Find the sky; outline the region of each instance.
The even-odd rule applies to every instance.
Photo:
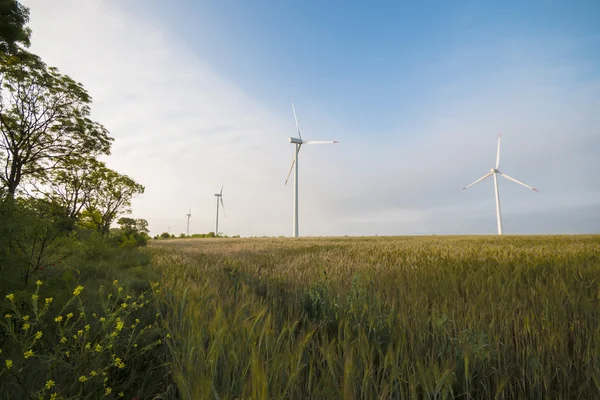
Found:
[[[107,127],[115,140],[107,165],[145,185],[145,193],[133,201],[133,218],[147,218],[152,235],[166,231],[177,234],[185,232],[188,208],[191,234],[215,231],[216,194],[222,186],[226,215],[221,215],[219,230],[227,235],[256,236],[288,236],[292,235],[293,187],[284,183],[295,149],[287,140],[297,132],[290,102],[294,103],[304,140],[339,140],[338,145],[302,146],[299,162],[300,236],[496,234],[494,186],[491,178],[462,192],[462,188],[494,168],[498,132],[502,136],[500,170],[540,190],[534,192],[501,178],[499,184],[505,234],[600,233],[600,92],[600,1],[447,1],[395,2],[256,0],[193,1],[189,0],[23,0],[31,10],[32,51],[85,86],[93,99],[92,117]]]

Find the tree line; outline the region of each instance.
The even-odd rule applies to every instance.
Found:
[[[26,270],[36,270],[43,267],[49,254],[57,254],[52,249],[62,246],[66,239],[93,233],[106,238],[116,233],[118,245],[144,245],[149,235],[146,220],[120,217],[131,212],[131,200],[144,192],[144,186],[133,179],[108,167],[100,158],[111,154],[111,146],[114,140],[105,126],[90,117],[92,98],[83,85],[54,67],[47,64],[38,56],[29,51],[31,31],[27,25],[29,21],[29,9],[15,0],[0,0],[0,268],[10,262],[26,265]],[[111,232],[114,222],[119,222],[120,230]]]

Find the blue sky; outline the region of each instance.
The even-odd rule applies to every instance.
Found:
[[[600,230],[600,181],[595,175],[600,165],[600,3],[596,1],[460,2],[175,1],[59,0],[51,4],[43,0],[25,0],[31,8],[32,48],[51,64],[82,82],[94,98],[93,113],[117,138],[108,164],[146,185],[146,194],[134,202],[134,216],[148,218],[152,232],[184,232],[188,206],[192,206],[192,232],[213,231],[214,195],[223,183],[227,215],[220,224],[226,234],[259,235],[290,235],[293,191],[283,185],[293,150],[286,140],[295,130],[290,102],[294,100],[305,139],[340,139],[340,145],[302,148],[300,174],[300,235],[495,234],[493,184],[488,180],[462,193],[461,188],[493,168],[497,132],[503,133],[501,170],[540,189],[536,194],[505,180],[500,185],[505,233],[586,233]]]
[[[274,108],[281,107],[287,112],[289,99],[306,102],[316,109],[326,106],[327,114],[346,123],[355,130],[389,130],[397,127],[399,121],[410,124],[413,117],[425,115],[440,86],[455,82],[485,80],[495,72],[518,67],[518,53],[538,46],[539,56],[547,61],[576,59],[587,60],[594,65],[589,71],[580,71],[582,80],[596,73],[600,58],[600,4],[596,1],[568,2],[549,1],[457,2],[431,1],[416,2],[302,1],[176,1],[167,3],[154,1],[152,15],[163,22],[197,54],[251,95],[259,98]]]

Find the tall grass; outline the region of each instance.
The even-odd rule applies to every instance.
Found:
[[[432,237],[329,239],[242,239],[169,241],[153,246],[153,265],[164,273],[164,313],[171,336],[172,373],[182,398],[272,398],[283,399],[314,398],[437,398],[498,398],[600,398],[600,236],[575,236],[571,237]]]

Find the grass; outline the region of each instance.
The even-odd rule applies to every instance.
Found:
[[[179,390],[179,399],[218,398],[222,399],[251,398],[301,399],[308,398],[401,398],[498,398],[600,398],[600,236],[506,237],[449,237],[266,239],[178,240],[156,242],[151,246],[152,266],[163,274],[163,312],[172,339],[167,342],[171,357],[171,375]]]
[[[0,399],[143,399],[174,398],[170,384],[166,339],[162,318],[156,298],[161,295],[160,274],[150,267],[150,253],[131,248],[118,248],[98,236],[79,242],[68,250],[70,256],[39,271],[29,285],[16,284],[10,277],[19,276],[12,264],[7,266],[8,277],[0,282]]]

